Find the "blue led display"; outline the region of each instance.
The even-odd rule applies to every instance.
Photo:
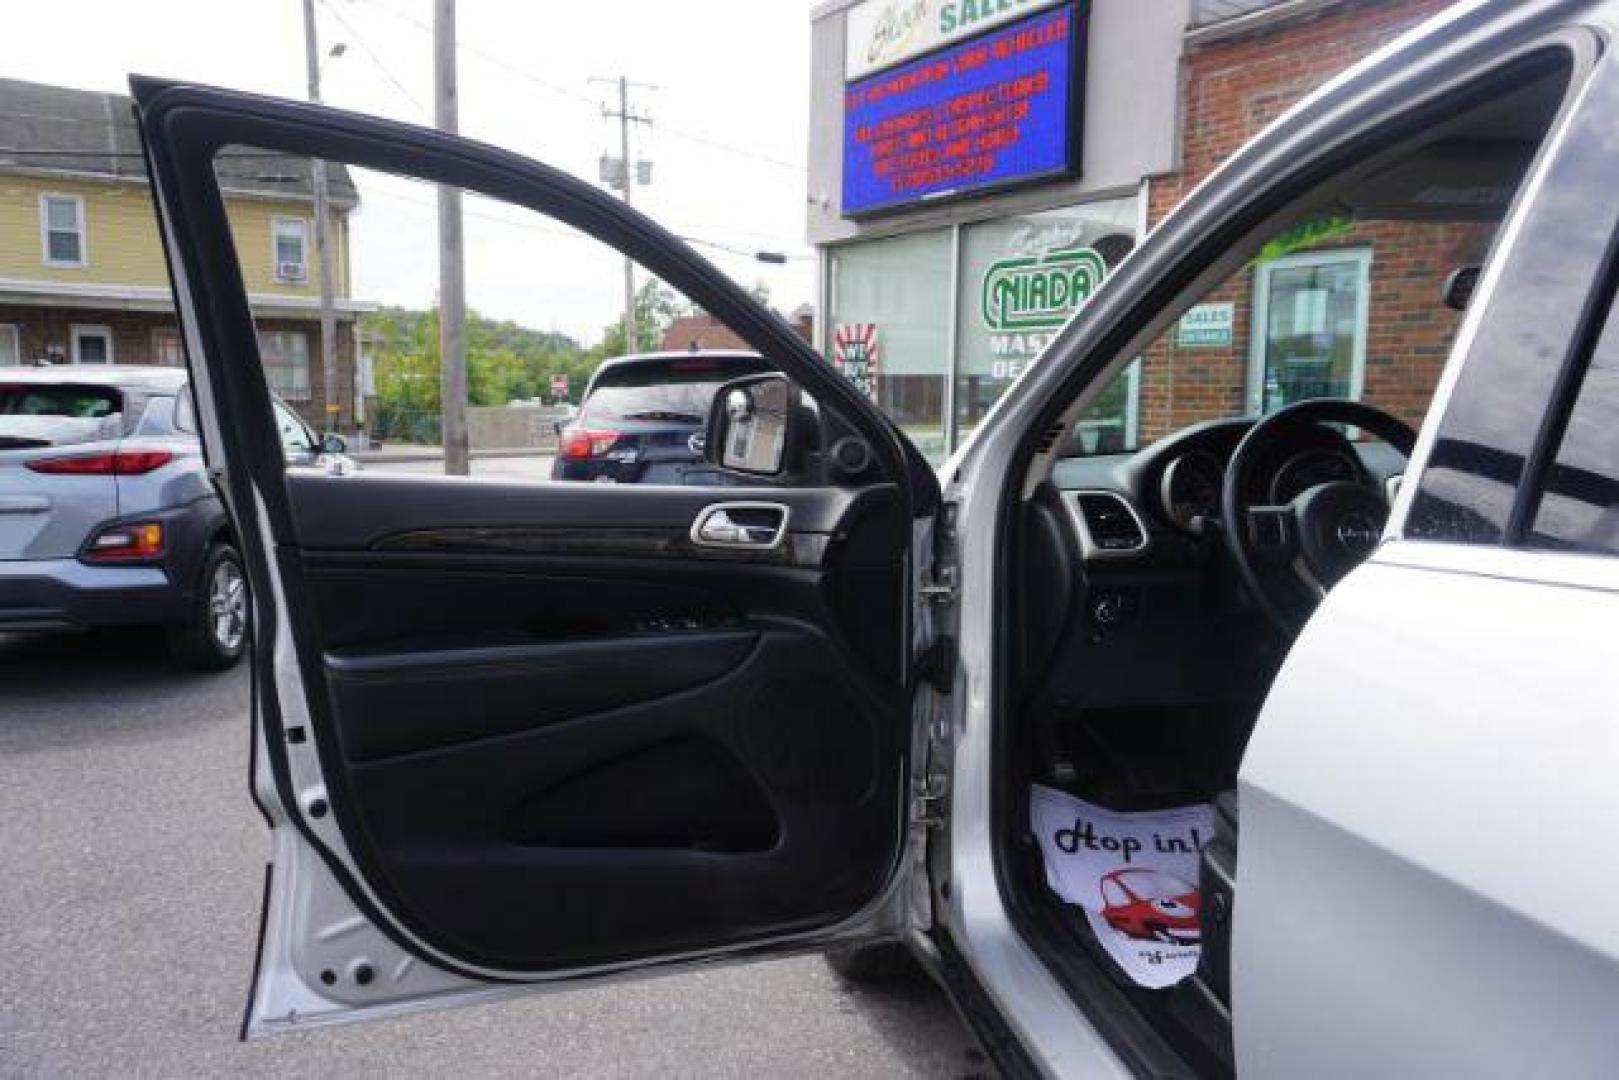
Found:
[[[1082,16],[1075,6],[1064,6],[852,83],[846,86],[842,210],[847,216],[1074,171],[1078,153],[1077,123],[1082,77],[1076,69],[1076,37],[1083,34]]]

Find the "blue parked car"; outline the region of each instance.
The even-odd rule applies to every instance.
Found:
[[[771,370],[758,355],[746,352],[706,351],[631,356],[605,361],[593,374],[577,415],[559,430],[559,445],[552,472],[554,480],[676,485],[697,482],[714,470],[704,462],[702,441],[711,405],[719,388],[734,379]]]

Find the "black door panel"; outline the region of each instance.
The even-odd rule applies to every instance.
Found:
[[[526,730],[562,720],[648,702],[710,682],[737,666],[757,643],[757,633],[735,630],[556,641],[459,639],[445,646],[327,653],[328,676],[348,761],[361,762]]]
[[[352,512],[355,478],[304,473],[287,476],[300,546],[314,550],[372,549],[387,537],[433,530],[482,530],[498,527],[610,534],[613,530],[660,531],[687,536],[704,507],[735,500],[768,501],[788,507],[790,528],[794,533],[827,535],[839,530],[856,504],[885,496],[897,500],[898,490],[886,484],[854,492],[832,487],[771,489],[743,494],[737,488],[638,487],[632,492],[620,485],[594,484],[561,485],[487,482],[468,483],[451,478],[364,476],[366,514]]]
[[[303,548],[289,580],[302,581],[318,631],[335,735],[328,774],[343,776],[342,800],[389,906],[424,940],[471,963],[515,970],[551,970],[753,939],[831,923],[853,914],[878,892],[895,865],[906,731],[902,689],[885,676],[874,645],[899,622],[903,575],[892,491],[783,493],[795,535],[820,537],[817,557],[807,563],[741,560],[728,551],[613,543],[614,538],[667,534],[681,540],[714,493],[605,489],[587,485],[417,484],[383,477],[296,477],[289,485]],[[577,533],[590,520],[591,554],[560,555],[538,540]],[[400,484],[409,484],[411,532],[401,532]],[[399,548],[389,540],[412,535],[438,538],[424,549]]]
[[[357,764],[350,771],[357,820],[393,890],[419,917],[418,933],[462,958],[503,967],[545,969],[683,951],[705,941],[737,941],[818,925],[852,914],[876,893],[893,867],[898,774],[876,766],[896,759],[898,732],[849,680],[827,687],[827,675],[842,667],[828,643],[809,631],[768,631],[739,667],[715,682],[638,704],[430,751]],[[480,698],[470,697],[465,712],[483,709]]]

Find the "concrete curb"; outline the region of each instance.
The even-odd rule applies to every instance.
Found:
[[[352,452],[348,455],[357,462],[379,464],[442,461],[444,456],[442,448],[422,447],[397,450],[380,450]],[[487,459],[554,456],[556,447],[542,447],[479,449],[470,451],[470,459]]]

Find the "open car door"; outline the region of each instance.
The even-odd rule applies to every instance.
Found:
[[[523,992],[569,980],[728,956],[754,956],[897,932],[905,926],[911,756],[912,660],[923,643],[914,608],[917,538],[926,536],[938,491],[932,474],[876,408],[780,320],[674,237],[602,192],[565,174],[467,139],[299,103],[136,78],[133,88],[193,374],[206,451],[234,520],[253,596],[254,795],[273,833],[260,954],[244,1034]],[[795,485],[731,475],[725,487],[498,482],[286,471],[222,183],[256,153],[327,161],[458,188],[534,212],[621,251],[729,326],[816,402],[812,466]],[[745,527],[712,543],[699,524],[728,505]]]

